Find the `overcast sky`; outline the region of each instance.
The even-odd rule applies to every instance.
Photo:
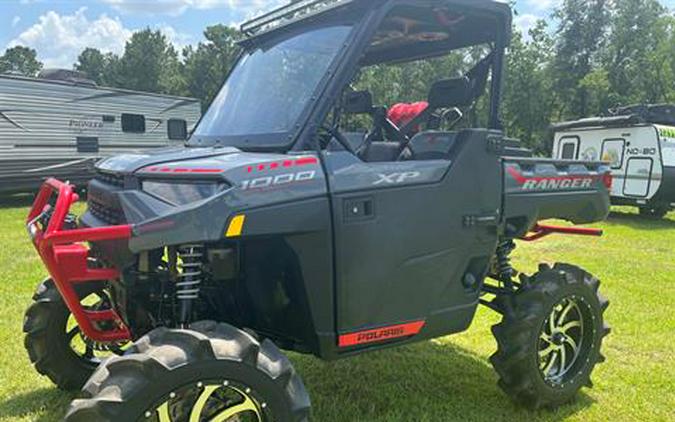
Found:
[[[0,0],[0,49],[20,44],[37,49],[40,58],[47,67],[71,67],[80,51],[87,47],[94,47],[106,52],[121,53],[127,40],[134,31],[147,27],[162,29],[175,44],[182,46],[199,42],[204,28],[217,23],[236,24],[262,11],[275,7],[287,0],[68,0]],[[518,0],[516,23],[527,30],[538,18],[547,17],[559,0]],[[670,7],[675,7],[675,0],[663,0]]]

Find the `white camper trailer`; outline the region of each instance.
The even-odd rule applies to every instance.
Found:
[[[658,106],[634,106],[615,110],[608,116],[561,123],[553,126],[555,133],[553,151],[554,157],[561,159],[602,160],[611,163],[614,180],[612,191],[612,202],[616,205],[629,205],[639,207],[642,215],[661,218],[675,206],[675,106],[660,105]]]
[[[93,164],[101,158],[115,154],[183,144],[201,116],[201,106],[198,100],[117,89],[98,87],[92,82],[82,78],[78,72],[57,70],[44,72],[37,79],[11,75],[0,75],[0,193],[32,190],[38,186],[44,178],[54,176],[80,185],[92,177]]]

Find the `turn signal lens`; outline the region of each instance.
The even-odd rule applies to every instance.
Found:
[[[226,237],[230,238],[235,237],[239,237],[242,233],[245,221],[246,215],[238,215],[233,217],[229,225],[226,233]]]

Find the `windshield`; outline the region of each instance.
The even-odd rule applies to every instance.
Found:
[[[239,143],[249,142],[258,135],[266,135],[264,145],[288,143],[288,139],[283,135],[290,132],[299,119],[352,29],[351,25],[334,25],[303,32],[272,44],[264,45],[245,54],[238,63],[196,130],[194,136],[202,142],[219,140],[222,144],[235,146]],[[246,137],[245,142],[240,142],[242,137]],[[274,134],[282,136],[269,137]]]

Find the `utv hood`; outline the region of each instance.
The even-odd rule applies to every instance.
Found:
[[[225,227],[231,216],[253,209],[260,209],[290,202],[300,202],[326,196],[325,177],[317,156],[305,153],[293,154],[253,153],[230,148],[183,148],[157,151],[146,154],[126,154],[107,159],[96,165],[100,175],[89,183],[89,209],[81,219],[84,226],[94,227],[124,223],[133,225],[134,235],[128,244],[132,251],[148,250],[167,244],[213,241],[222,240]],[[213,188],[213,192],[192,200],[176,202],[162,193],[188,190],[194,190],[193,186]],[[110,221],[111,215],[117,221]]]
[[[235,148],[192,148],[180,147],[176,148],[154,150],[149,153],[129,154],[125,154],[109,158],[102,161],[97,164],[97,169],[107,173],[128,174],[133,173],[146,167],[190,160],[197,160],[226,155],[242,152]]]

